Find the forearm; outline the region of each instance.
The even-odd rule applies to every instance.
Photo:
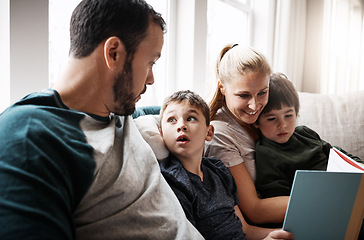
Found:
[[[284,221],[286,210],[288,204],[289,198],[288,196],[278,196],[280,197],[276,197],[264,199],[259,199],[259,198],[255,201],[255,205],[250,209],[246,211],[248,213],[246,213],[249,218],[248,218],[250,222],[255,224],[272,223],[280,223]]]
[[[235,207],[235,212],[238,217],[239,217],[241,221],[243,226],[243,230],[248,240],[253,240],[258,239],[260,240],[266,237],[270,232],[274,230],[274,229],[263,228],[250,225],[247,223],[242,215],[240,210],[238,206]]]
[[[278,223],[283,222],[288,202],[289,197],[285,196],[264,199],[260,199],[257,194],[254,184],[243,162],[242,164],[229,168],[237,184],[238,188],[238,195],[240,202],[239,207],[244,216],[248,222],[255,224],[272,223]]]

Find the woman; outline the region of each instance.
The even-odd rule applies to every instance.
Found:
[[[263,199],[259,198],[254,185],[255,175],[254,146],[259,135],[256,129],[252,124],[256,121],[259,115],[267,103],[269,91],[269,77],[271,73],[271,68],[264,56],[252,48],[246,48],[236,45],[231,45],[226,47],[221,51],[217,66],[217,88],[214,96],[210,104],[210,115],[211,123],[215,128],[215,135],[212,141],[207,143],[206,147],[205,156],[220,158],[230,170],[235,180],[238,187],[238,195],[240,202],[239,207],[247,221],[253,224],[278,223],[283,222],[289,197],[286,196]]]

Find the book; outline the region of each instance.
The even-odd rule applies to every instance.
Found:
[[[342,152],[338,149],[334,147],[330,149],[330,150],[327,168],[327,171],[340,172],[364,172],[364,168],[354,160]]]
[[[294,234],[295,240],[316,239],[320,240],[324,239],[353,240],[358,238],[364,215],[364,171],[361,166],[337,149],[333,149],[330,153],[329,162],[334,163],[328,171],[323,171],[301,170],[296,171],[288,205],[283,225],[283,229]]]

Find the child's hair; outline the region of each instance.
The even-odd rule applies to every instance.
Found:
[[[294,86],[291,81],[287,77],[287,76],[282,73],[274,73],[270,75],[269,90],[269,95],[268,102],[261,114],[269,112],[273,110],[278,110],[282,108],[282,104],[288,107],[294,107],[296,112],[297,117],[299,110],[299,97],[297,92]]]
[[[205,118],[206,122],[206,126],[210,126],[209,112],[209,108],[207,104],[204,99],[197,94],[189,90],[181,90],[183,91],[178,91],[174,93],[170,96],[165,99],[160,111],[160,118],[162,121],[163,114],[168,105],[172,103],[180,103],[187,100],[191,106],[195,107],[200,110],[201,110]]]
[[[216,76],[222,83],[226,83],[232,78],[236,76],[242,75],[243,77],[246,73],[253,72],[257,72],[265,74],[270,75],[272,71],[270,66],[266,58],[262,54],[250,47],[242,47],[236,44],[226,46],[221,50],[216,66]],[[224,95],[221,92],[219,86],[217,86],[214,96],[209,105],[211,110],[210,113],[210,119],[213,120],[215,116],[218,109],[220,109],[225,101]]]

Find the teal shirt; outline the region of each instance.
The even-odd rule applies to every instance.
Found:
[[[0,239],[73,239],[75,233],[72,218],[72,214],[91,184],[95,165],[93,158],[93,149],[86,141],[85,135],[80,127],[80,121],[84,118],[85,114],[71,110],[61,103],[59,95],[54,90],[40,93],[31,94],[7,109],[0,116]]]

